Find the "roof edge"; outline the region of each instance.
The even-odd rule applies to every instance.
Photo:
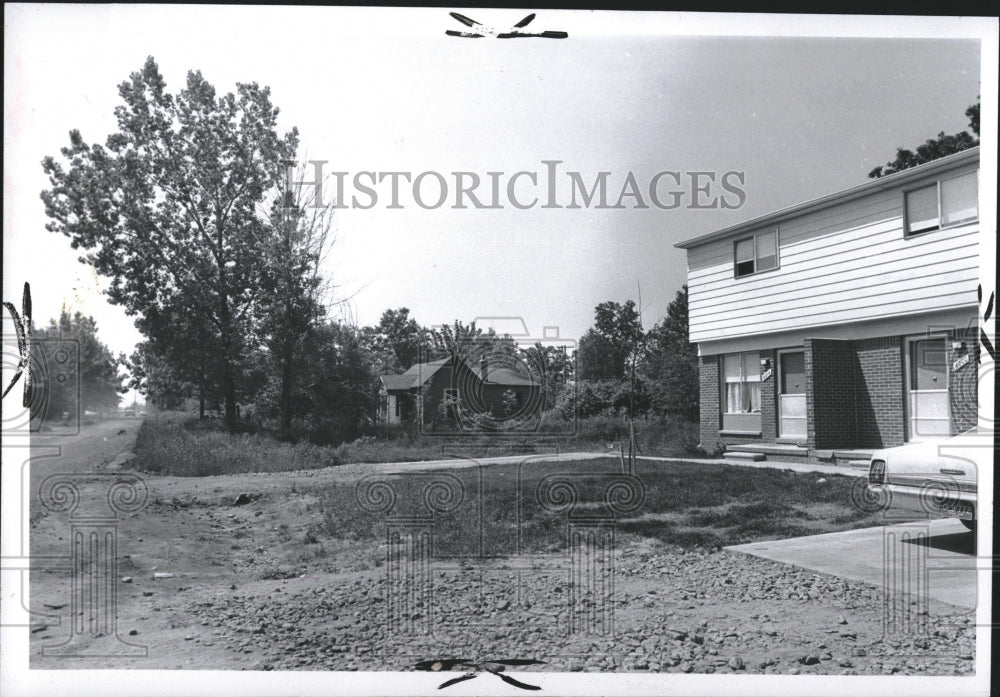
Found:
[[[792,217],[852,200],[876,191],[893,187],[913,179],[918,179],[936,171],[949,169],[979,159],[980,145],[957,153],[914,167],[879,178],[854,187],[830,194],[782,209],[684,241],[673,244],[676,248],[687,249],[734,235],[769,224],[777,223]]]

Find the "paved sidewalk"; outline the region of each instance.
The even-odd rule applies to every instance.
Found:
[[[544,453],[506,456],[462,457],[429,461],[372,464],[363,465],[371,470],[387,473],[398,473],[422,470],[453,469],[493,464],[508,464],[529,461],[548,462],[585,460],[603,458],[619,458],[618,451],[588,451],[590,452]],[[817,473],[864,477],[868,474],[867,470],[840,466],[806,463],[767,461],[733,461],[721,459],[712,459],[648,456],[638,455],[637,460],[653,463],[660,462],[698,464],[704,463],[730,465],[736,467],[748,467],[787,470],[803,473]]]
[[[889,592],[908,593],[919,602],[937,601],[964,608],[975,608],[977,600],[978,580],[975,535],[967,530],[957,519],[935,519],[779,540],[764,541],[727,547],[726,551],[743,553],[875,585]]]
[[[568,452],[559,454],[553,453],[536,453],[519,455],[474,457],[456,455],[448,459],[389,463],[363,463],[354,466],[367,468],[376,471],[386,473],[402,473],[423,470],[455,469],[494,464],[514,464],[526,461],[551,462],[572,461],[594,459],[612,456],[606,453],[598,452]]]
[[[840,466],[806,463],[771,461],[735,461],[720,459],[679,458],[671,457],[643,456],[641,455],[636,458],[643,461],[660,462],[706,463],[730,465],[737,467],[746,467],[788,470],[797,472],[835,474],[860,477],[867,477],[869,470]]]

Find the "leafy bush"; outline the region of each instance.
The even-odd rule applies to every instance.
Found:
[[[336,446],[320,445],[307,441],[279,441],[265,434],[231,433],[221,419],[198,419],[174,413],[159,414],[146,419],[137,434],[135,466],[143,471],[180,476],[205,476],[251,472],[272,472],[319,468],[351,463],[396,462],[436,460],[460,454],[474,456],[562,452],[576,450],[607,450],[608,444],[628,443],[629,423],[620,416],[600,415],[572,422],[550,411],[543,420],[541,433],[553,435],[543,438],[529,432],[515,439],[488,435],[469,436],[458,439],[414,436],[401,427],[376,427],[362,437]],[[662,417],[636,420],[636,435],[639,452],[646,455],[689,456],[695,453],[698,434],[697,424]]]
[[[137,434],[136,455],[133,466],[143,471],[167,475],[186,476],[206,476],[252,472],[269,472],[319,468],[341,464],[335,450],[304,443],[282,443],[266,437],[227,433],[209,420],[185,419],[175,415],[158,415],[144,421]]]
[[[627,439],[629,434],[628,422],[621,418],[605,414],[592,416],[588,418],[580,419],[577,434],[576,440],[589,443],[618,441]]]
[[[629,436],[629,422],[625,417],[606,414],[601,414],[575,420],[565,418],[556,411],[550,411],[542,417],[540,432],[557,436],[562,450],[583,450],[606,449],[609,444],[622,443],[627,447]],[[686,420],[663,416],[652,416],[635,420],[636,440],[640,454],[649,455],[682,457],[689,456],[701,458],[712,456],[699,448],[700,436],[698,424]]]
[[[568,419],[575,417],[584,419],[600,415],[618,416],[623,417],[628,415],[631,409],[637,416],[648,415],[653,407],[652,392],[654,386],[641,376],[637,376],[633,386],[629,379],[613,380],[578,381],[574,390],[565,390],[558,399],[555,408],[562,417]]]

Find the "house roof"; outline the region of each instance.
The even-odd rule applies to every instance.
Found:
[[[443,367],[452,362],[451,357],[425,363],[419,363],[412,366],[403,373],[398,375],[383,375],[379,377],[381,381],[387,391],[410,390],[428,382]],[[504,366],[488,366],[486,384],[490,384],[506,386],[533,386],[535,383],[531,376],[515,368]],[[482,375],[481,366],[469,366],[470,370],[482,381]]]
[[[676,248],[687,249],[706,243],[733,236],[768,225],[772,225],[790,218],[852,200],[882,190],[904,185],[909,182],[939,172],[979,160],[979,146],[972,148],[908,169],[873,180],[860,185],[783,209],[719,230],[674,244]]]
[[[414,376],[408,375],[384,375],[379,377],[387,391],[388,390],[405,390],[410,388],[414,384],[415,380]]]
[[[451,361],[450,357],[433,361],[422,363],[417,363],[413,365],[401,374],[413,376],[413,379],[422,378],[424,383],[440,369]]]
[[[432,378],[435,373],[450,362],[451,357],[425,363],[418,363],[413,365],[403,373],[398,375],[384,375],[379,378],[387,390],[407,390],[424,384]]]
[[[487,379],[483,382],[490,384],[509,386],[532,386],[535,384],[530,375],[526,375],[513,368],[500,366],[488,366],[487,371]],[[482,373],[480,368],[477,366],[471,369],[482,380]]]

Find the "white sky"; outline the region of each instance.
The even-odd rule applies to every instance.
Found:
[[[881,18],[842,19],[618,13],[540,12],[529,29],[569,31],[569,40],[469,40],[446,37],[444,29],[464,29],[443,10],[8,5],[5,10],[4,299],[17,300],[24,280],[31,281],[36,322],[56,316],[63,302],[97,318],[102,339],[116,351],[130,351],[139,336],[122,310],[103,302],[103,281],[78,262],[67,238],[48,232],[39,192],[48,186],[39,162],[67,144],[69,129],[79,128],[88,142],[102,142],[113,129],[118,84],[153,54],[172,93],[182,87],[188,69],[199,69],[220,92],[233,90],[237,81],[269,84],[285,130],[296,125],[302,136],[301,158],[329,160],[328,171],[475,171],[535,171],[544,179],[543,159],[563,160],[560,171],[579,170],[587,181],[608,170],[612,203],[631,169],[642,186],[658,170],[745,172],[746,205],[737,210],[530,210],[420,209],[404,194],[405,209],[339,210],[330,272],[359,324],[375,324],[384,308],[406,306],[423,325],[487,316],[523,316],[532,335],[557,324],[563,338],[576,339],[593,321],[593,307],[601,301],[634,299],[640,282],[647,328],[660,318],[686,276],[684,253],[673,243],[792,204],[862,183],[871,168],[892,159],[897,146],[913,147],[942,130],[952,134],[968,127],[964,111],[981,93],[980,41],[964,38],[985,33],[982,20]],[[468,10],[464,13],[495,27],[508,27],[528,13],[517,10]],[[826,38],[832,32],[870,38]],[[937,39],[884,38],[909,34]]]

